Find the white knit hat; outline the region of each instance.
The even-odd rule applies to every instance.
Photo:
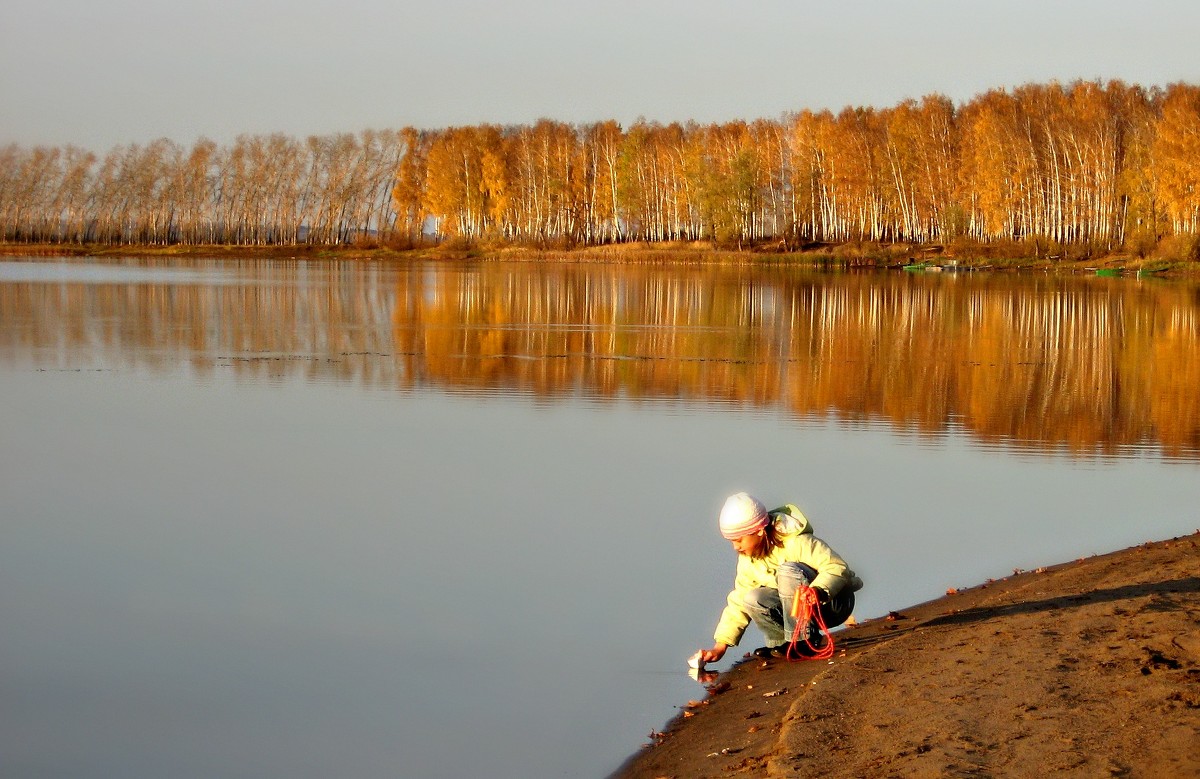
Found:
[[[761,502],[743,491],[728,497],[719,516],[719,529],[724,538],[732,540],[757,532],[766,526],[769,520],[767,509]]]

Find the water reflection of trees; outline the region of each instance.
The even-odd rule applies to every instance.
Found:
[[[814,275],[788,271],[484,263],[476,267],[364,268],[350,264],[283,263],[256,269],[252,282],[211,285],[0,285],[3,352],[34,354],[37,364],[76,364],[87,357],[172,371],[185,359],[197,373],[228,371],[248,379],[295,375],[403,390],[431,386],[453,390],[729,403],[803,416],[886,422],[924,434],[958,426],[984,441],[1087,453],[1111,453],[1130,446],[1157,445],[1173,457],[1200,454],[1200,303],[1195,287],[1093,279],[1017,278],[1008,276]]]

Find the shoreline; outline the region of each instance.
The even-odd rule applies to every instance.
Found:
[[[280,245],[266,246],[198,245],[152,246],[0,243],[0,256],[192,259],[309,259],[313,260],[417,262],[450,260],[533,262],[539,261],[628,264],[754,266],[779,268],[951,272],[1029,272],[1169,278],[1200,278],[1200,261],[1153,257],[1139,258],[1127,253],[1109,253],[1088,257],[1034,257],[1020,254],[1022,247],[975,246],[964,248],[933,244],[826,244],[787,249],[771,244],[737,249],[717,247],[709,243],[622,244],[556,249],[544,249],[484,244],[469,246],[447,243],[403,250],[380,245],[344,246]]]
[[[1200,776],[1200,537],[1197,532],[993,580],[835,632],[836,654],[831,661],[744,660],[706,680],[707,692],[688,704],[612,775],[612,779],[647,779],[724,777],[1001,776],[1034,775],[1162,777]]]

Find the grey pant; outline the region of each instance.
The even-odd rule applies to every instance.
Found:
[[[776,573],[776,587],[759,587],[747,593],[743,605],[747,613],[762,632],[768,646],[775,646],[791,641],[795,631],[795,621],[791,613],[795,594],[800,586],[806,586],[816,578],[817,570],[803,563],[788,562],[780,565]],[[832,628],[844,623],[853,612],[854,594],[844,589],[819,607],[821,616],[826,626]],[[818,629],[815,622],[803,628],[800,639],[816,640]]]

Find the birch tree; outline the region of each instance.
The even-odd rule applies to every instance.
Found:
[[[1175,233],[1200,234],[1200,87],[1181,84],[1175,84],[1168,87],[1162,106],[1162,117],[1158,125],[1153,148],[1153,159],[1157,174],[1155,189]]]
[[[397,231],[409,244],[420,241],[426,216],[425,204],[426,198],[425,189],[428,173],[429,134],[406,126],[400,131],[401,155],[395,174],[392,192],[392,207],[396,217]]]

